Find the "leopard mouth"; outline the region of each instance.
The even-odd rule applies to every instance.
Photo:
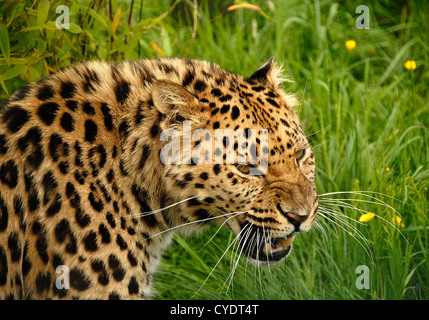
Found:
[[[242,237],[239,244],[241,248],[243,253],[248,259],[263,262],[267,262],[273,263],[281,261],[284,258],[290,253],[294,239],[295,237],[293,232],[287,236],[279,238],[269,238],[258,236],[246,240]]]

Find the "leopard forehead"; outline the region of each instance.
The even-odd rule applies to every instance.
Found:
[[[282,89],[280,75],[283,71],[275,66],[271,72],[271,78],[263,81],[257,78],[247,78],[224,70],[216,65],[202,61],[187,61],[184,69],[179,68],[180,78],[177,82],[198,99],[201,107],[194,109],[195,113],[201,113],[202,118],[206,119],[203,128],[213,131],[219,129],[229,129],[233,130],[242,129],[267,130],[270,142],[270,156],[276,155],[281,156],[289,150],[292,152],[309,146],[298,118],[294,111],[297,101],[294,95],[288,94]],[[161,60],[162,68],[167,69],[171,68],[168,60]]]
[[[274,166],[282,164],[296,152],[310,147],[309,143],[294,109],[297,103],[295,96],[284,91],[277,74],[282,73],[280,69],[271,70],[272,78],[261,82],[260,79],[248,78],[228,72],[211,64],[193,63],[191,68],[184,70],[179,84],[187,90],[198,99],[198,106],[193,110],[194,114],[199,116],[199,121],[203,123],[195,128],[203,128],[211,132],[210,139],[214,139],[217,130],[230,130],[234,132],[238,130],[243,130],[250,135],[249,130],[258,133],[262,130],[266,130],[268,139],[267,149],[269,165]],[[225,142],[234,144],[234,151],[238,154],[237,142],[229,141]],[[179,117],[180,121],[187,119]],[[206,140],[203,136],[201,140]],[[259,145],[259,136],[257,140]]]
[[[203,92],[198,95],[199,100],[203,105],[202,112],[206,112],[210,114],[210,118],[206,123],[206,128],[214,131],[218,129],[229,129],[233,131],[241,129],[246,131],[251,130],[258,132],[261,130],[267,130],[269,142],[270,156],[281,156],[288,153],[288,149],[293,152],[309,145],[299,121],[293,109],[296,103],[295,99],[292,95],[288,95],[283,91],[281,87],[276,87],[259,84],[247,79],[235,79],[229,82],[223,81],[221,86],[216,85],[207,87]]]

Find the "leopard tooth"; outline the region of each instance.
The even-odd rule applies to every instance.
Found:
[[[279,250],[288,248],[293,243],[295,235],[290,237],[286,239],[283,239],[279,241],[281,246],[281,248],[278,247],[274,249],[272,248],[271,244],[267,243],[262,249],[262,252],[266,254],[271,254],[275,251],[279,251]]]
[[[267,254],[271,254],[272,253],[272,249],[270,244],[266,244],[262,249],[263,253]]]
[[[293,243],[295,236],[292,236],[292,237],[285,239],[284,239],[280,241],[283,248],[287,248],[288,247]]]

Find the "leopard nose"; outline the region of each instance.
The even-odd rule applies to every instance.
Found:
[[[286,212],[285,215],[289,222],[293,225],[294,225],[296,233],[297,232],[301,230],[299,229],[302,222],[303,222],[307,219],[308,215],[300,215],[294,212],[288,211],[290,212]]]
[[[290,223],[295,227],[295,231],[297,232],[300,231],[299,228],[302,223],[303,222],[307,219],[308,215],[309,214],[301,215],[299,214],[295,211],[288,211],[286,212],[282,209],[280,204],[277,204],[277,208],[279,211],[288,221]]]

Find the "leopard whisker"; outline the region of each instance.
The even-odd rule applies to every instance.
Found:
[[[329,210],[331,213],[342,217],[343,218],[351,220],[359,224],[365,225],[365,223],[361,222],[358,220],[348,216],[340,211],[327,207],[320,205],[319,204],[319,208],[321,208],[325,210]],[[358,208],[353,208],[353,206],[341,206],[337,204],[332,204],[333,206],[347,208],[354,210],[356,210],[362,211]]]
[[[324,214],[324,212],[320,211],[319,214],[327,220],[331,222],[342,229],[344,231],[349,234],[352,238],[358,242],[360,246],[364,249],[371,261],[373,261],[373,259],[372,255],[368,249],[369,249],[364,246],[359,239],[358,239],[345,228],[339,223],[333,219]]]
[[[399,214],[397,210],[378,198],[370,195],[366,193],[370,193],[380,195],[391,199],[397,201],[404,203],[402,200],[396,198],[386,194],[380,192],[370,191],[342,191],[340,192],[333,192],[321,194],[320,193],[319,198],[333,195],[344,194],[353,194],[358,195],[369,198],[375,200],[374,204],[384,205],[385,206]],[[357,201],[360,199],[341,199],[327,198],[330,200],[347,200],[351,201],[355,200]],[[322,200],[326,200],[324,199],[319,199]]]
[[[342,200],[352,200],[359,201],[359,199],[330,199],[334,201],[331,202],[327,201],[324,203],[332,206],[343,207],[343,208],[356,210],[360,212],[365,212],[365,211],[349,203],[343,203]],[[385,218],[375,213],[371,213],[375,215],[374,216],[388,224],[390,226],[394,228],[405,240],[410,246],[412,246],[411,244],[405,236],[401,231],[396,225]],[[392,208],[398,216],[402,217],[401,216],[399,212],[393,208]]]
[[[223,286],[220,291],[222,291],[228,281],[228,285],[226,289],[225,293],[227,293],[231,285],[232,285],[233,277],[237,268],[239,261],[243,251],[243,246],[239,247],[238,242],[237,240],[233,248],[233,252],[235,251],[237,252],[232,256],[232,260],[231,271]],[[243,237],[247,237],[250,232],[250,228],[245,232],[247,233],[243,235]],[[235,249],[236,246],[236,250]]]
[[[179,228],[193,224],[200,223],[224,217],[229,215],[236,214],[242,214],[247,212],[248,211],[244,211],[240,212],[233,212],[216,216],[209,217],[204,219],[200,219],[195,221],[188,222],[183,224],[172,227],[155,234],[147,238],[148,239],[150,239],[156,236],[158,236],[162,234]]]
[[[236,217],[238,215],[244,213],[242,212],[237,212],[236,215],[229,217],[222,223],[214,234],[199,250],[200,251],[204,249],[214,238],[226,223],[232,218]],[[236,212],[231,212],[233,213],[229,213],[227,214],[232,214]]]
[[[263,291],[262,281],[261,266],[261,262],[259,258],[259,254],[260,250],[259,251],[260,236],[259,229],[257,229],[256,233],[254,233],[252,237],[252,241],[250,249],[251,249],[253,252],[256,246],[256,271],[254,271],[258,273],[257,277],[261,294]]]
[[[259,282],[261,292],[263,292],[262,289],[262,281],[261,266],[259,258],[259,254],[260,250],[259,246],[260,242],[259,236],[260,236],[258,231],[257,236],[256,246],[257,250],[257,262],[258,260],[257,266]]]
[[[318,220],[315,220],[314,223],[315,230],[316,230],[320,231],[327,242],[329,242],[328,239],[328,235],[327,237],[326,231],[323,227],[321,221]],[[326,221],[322,220],[324,222]]]
[[[364,250],[370,259],[372,261],[373,261],[373,257],[371,251],[369,243],[362,233],[360,232],[354,227],[346,223],[342,220],[336,221],[332,218],[328,217],[330,213],[322,212],[321,211],[321,216],[325,218],[328,222],[332,223],[335,226],[340,228],[341,229],[354,239]],[[345,227],[349,228],[357,234],[357,237],[353,235],[353,233]]]
[[[369,194],[374,194],[379,195],[404,203],[404,201],[384,193],[375,191],[363,190],[359,190],[361,191],[342,191],[330,192],[322,194],[319,194],[319,197],[323,197],[332,195],[345,194],[354,194],[368,197],[373,198],[377,200],[381,201],[381,200],[375,197],[368,195]]]
[[[357,211],[360,213],[364,213],[365,211],[349,203],[345,202],[343,202],[339,199],[331,199],[334,200],[338,200],[336,201],[320,201],[324,204],[328,206],[340,207],[341,208],[349,209],[353,211]]]
[[[193,196],[188,198],[177,202],[168,206],[158,209],[146,212],[135,214],[127,215],[124,217],[132,217],[130,218],[137,217],[143,217],[155,214],[159,212],[161,212],[171,208],[180,204],[196,198],[196,196]]]
[[[267,237],[264,237],[264,246],[268,245],[269,244],[271,248],[271,229],[270,231],[267,236]],[[264,222],[262,222],[263,235],[265,235],[266,234],[265,229]],[[268,263],[269,274],[272,275],[270,265],[270,263]],[[268,256],[268,251],[265,251],[265,256],[266,254],[267,261],[269,261]],[[268,237],[268,241],[267,240]]]
[[[248,268],[250,260],[248,259],[246,259],[246,263],[245,270],[247,272],[248,270]],[[250,251],[249,245],[244,252],[245,255],[247,255],[250,253],[249,249]],[[250,237],[251,231],[250,233],[251,228],[249,228],[249,234],[247,236],[245,241],[248,242]],[[246,273],[245,274],[247,277],[247,273]]]
[[[320,132],[322,132],[332,126],[330,123],[329,125],[325,126],[325,127],[310,134],[306,135],[307,139],[308,138]]]
[[[318,201],[328,203],[336,202],[339,203],[344,203],[344,201],[353,201],[367,203],[384,206],[385,207],[394,211],[397,215],[401,216],[399,212],[395,209],[389,205],[384,203],[367,200],[357,199],[321,199]],[[362,212],[362,209],[360,209],[358,210]]]
[[[322,207],[321,209],[323,213],[327,214],[333,217],[335,217],[346,226],[347,226],[351,229],[364,241],[368,248],[370,247],[368,241],[360,231],[348,221],[345,219],[347,218],[362,224],[364,224],[343,214],[339,214],[339,212],[332,210],[328,208],[324,208]]]
[[[322,146],[322,145],[327,143],[329,141],[323,141],[317,144],[314,144],[312,147],[313,151],[314,150],[319,147]]]
[[[255,225],[251,222],[249,222],[250,227],[246,233],[245,237],[242,238],[243,243],[242,247],[244,248],[245,247],[244,255],[249,255],[249,254],[254,248],[257,242],[256,239],[257,233],[252,233],[252,226]],[[257,267],[254,271],[257,272],[258,270],[259,275],[258,277],[259,281],[258,281],[260,288],[261,293],[262,291],[262,287],[260,274],[259,265],[259,260],[255,260]],[[248,267],[250,260],[246,258],[245,275],[246,277],[247,275]],[[245,244],[248,243],[248,245]]]
[[[349,203],[343,202],[343,200],[354,200],[359,201],[359,199],[329,199],[333,201],[324,201],[326,205],[327,204],[331,206],[341,207],[358,211],[362,213],[366,211],[359,208]],[[402,234],[400,230],[392,223],[386,219],[379,215],[375,213],[373,213],[375,217],[379,218],[393,227],[399,232]],[[401,216],[399,212],[392,208],[399,216]]]
[[[327,207],[319,206],[319,209],[323,212],[338,219],[340,221],[351,228],[356,228],[347,220],[351,220],[357,222],[355,223],[363,224],[363,223],[346,215],[340,212]]]
[[[230,248],[234,245],[237,240],[238,242],[238,240],[240,236],[244,231],[248,225],[247,225],[243,227],[243,228],[236,236],[232,242],[228,246],[225,250],[224,252],[218,260],[214,267],[212,269],[207,277],[204,281],[203,283],[197,291],[192,295],[190,299],[192,299],[195,295],[199,293],[199,292],[204,286],[212,274]]]

